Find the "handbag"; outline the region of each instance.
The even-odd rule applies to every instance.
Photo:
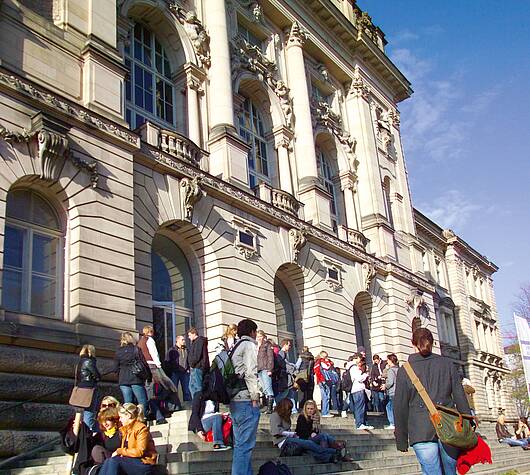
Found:
[[[475,417],[459,413],[456,409],[434,404],[428,394],[425,388],[415,373],[409,362],[407,362],[403,365],[412,383],[418,392],[426,406],[429,412],[431,421],[434,427],[440,441],[445,444],[461,449],[470,449],[476,446],[478,442],[477,434],[475,432],[475,424],[473,424]]]
[[[151,371],[141,352],[139,351],[137,346],[135,346],[134,351],[134,358],[130,364],[130,368],[132,373],[140,379],[144,380],[144,381],[148,380],[151,376]]]
[[[76,365],[74,386],[71,393],[69,400],[69,404],[73,406],[86,409],[90,407],[94,396],[95,388],[81,388],[77,386],[77,381],[78,365]]]

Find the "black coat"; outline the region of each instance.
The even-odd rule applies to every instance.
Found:
[[[190,341],[190,345],[188,347],[188,362],[190,368],[197,368],[205,370],[208,370],[210,366],[209,359],[208,351],[207,338],[202,336],[198,336],[194,341]]]
[[[119,385],[143,385],[144,381],[134,374],[131,370],[131,365],[135,358],[135,352],[140,352],[141,350],[132,344],[128,344],[117,349],[115,355],[113,372],[119,372]]]
[[[429,413],[423,401],[413,385],[402,365],[397,372],[396,390],[393,403],[393,409],[395,420],[395,429],[396,445],[399,450],[404,451],[415,443],[435,441],[437,437],[433,426],[430,420]],[[453,361],[448,358],[434,354],[424,357],[418,353],[409,356],[408,360],[435,405],[441,405],[452,408],[456,407],[458,411],[464,414],[470,414],[470,410],[457,369]]]
[[[96,359],[93,357],[84,357],[84,356],[80,358],[77,369],[77,386],[84,388],[92,388],[96,386],[101,377],[96,365]]]

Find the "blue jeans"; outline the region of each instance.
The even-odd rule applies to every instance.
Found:
[[[274,394],[272,386],[272,379],[270,375],[268,374],[268,370],[261,370],[258,374],[259,379],[263,392],[266,397],[274,397]]]
[[[120,389],[122,393],[124,399],[124,403],[135,403],[140,404],[143,406],[146,416],[149,412],[147,393],[144,385],[120,385]]]
[[[224,441],[222,427],[222,415],[216,414],[206,418],[201,421],[203,428],[205,432],[212,430],[213,434],[213,444],[224,444]]]
[[[321,432],[315,436],[310,438],[310,440],[321,446],[325,446],[329,447],[331,443],[335,442],[335,438],[328,434],[324,432]]]
[[[258,407],[254,407],[251,401],[232,401],[230,404],[230,411],[233,423],[234,443],[232,466],[232,475],[253,475],[251,456],[256,443],[257,430],[260,416],[260,411]]]
[[[423,475],[456,475],[456,468],[457,460],[449,455],[443,445],[439,442],[423,442],[415,443],[412,447],[421,466]]]
[[[365,391],[363,390],[351,394],[353,402],[354,414],[356,428],[359,428],[360,426],[365,424],[366,406]]]
[[[194,395],[202,390],[203,370],[199,368],[191,368],[190,370],[189,391],[193,400]]]
[[[332,460],[333,456],[337,455],[337,450],[332,448],[325,448],[321,446],[313,440],[302,439],[296,438],[287,438],[284,444],[287,444],[297,446],[303,448],[305,452],[312,454],[315,459],[319,462],[329,463]]]
[[[510,446],[514,446],[527,447],[529,443],[527,439],[516,439],[506,438],[501,440],[501,443],[505,443],[509,445]]]
[[[182,371],[174,371],[171,375],[171,379],[178,390],[179,383],[182,389],[183,399],[185,401],[191,401],[192,399],[189,386],[190,386],[190,373]]]
[[[96,417],[98,411],[99,397],[97,387],[94,391],[92,400],[91,404],[89,408],[84,409],[83,414],[83,421],[85,425],[89,428],[91,432],[99,432],[99,426]]]
[[[329,414],[330,408],[330,387],[324,382],[320,382],[319,385],[321,393],[321,412],[323,416]]]
[[[381,391],[375,391],[371,390],[372,401],[373,407],[375,412],[382,412],[384,411],[384,407],[385,393]]]
[[[386,411],[388,420],[390,425],[394,426],[394,420],[393,405],[393,401],[394,397],[392,396],[388,396],[386,407]]]
[[[336,411],[341,411],[341,408],[338,395],[337,388],[334,384],[328,387],[330,387],[330,397],[332,405],[332,409]]]
[[[100,475],[119,475],[123,474],[132,475],[148,475],[152,473],[152,465],[145,464],[138,458],[116,456],[106,459],[98,474]]]
[[[353,415],[354,411],[354,406],[352,396],[350,393],[346,393],[345,397],[343,401],[342,411],[347,411],[349,410]]]

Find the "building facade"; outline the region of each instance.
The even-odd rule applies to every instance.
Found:
[[[340,363],[360,345],[370,354],[396,352],[402,361],[411,351],[410,336],[413,325],[427,326],[435,334],[438,350],[455,358],[476,387],[479,413],[489,416],[508,405],[502,384],[502,360],[491,276],[496,267],[448,230],[444,231],[412,208],[400,135],[399,103],[413,93],[408,81],[385,55],[386,37],[353,0],[286,1],[268,0],[91,0],[3,0],[0,4],[0,335],[1,407],[14,410],[0,424],[0,456],[29,444],[28,431],[40,438],[69,410],[63,405],[80,344],[91,343],[97,347],[99,364],[105,370],[122,330],[135,331],[147,323],[154,323],[161,353],[192,324],[215,344],[225,325],[249,316],[273,339],[292,338],[296,351],[306,344],[315,354],[324,348]],[[30,395],[44,397],[23,410],[15,404]]]

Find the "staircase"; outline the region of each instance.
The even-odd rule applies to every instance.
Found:
[[[338,418],[322,419],[323,430],[346,442],[349,453],[355,462],[332,464],[316,464],[311,456],[288,457],[281,460],[290,467],[294,475],[415,475],[421,473],[412,448],[405,454],[396,450],[392,432],[381,428],[385,421],[382,417],[372,416],[368,421],[377,428],[371,431],[356,431],[350,415],[347,419]],[[150,427],[160,455],[159,462],[167,465],[170,474],[230,475],[232,451],[214,452],[211,445],[203,442],[187,431],[188,411],[182,411],[174,414],[165,425]],[[483,475],[530,474],[530,451],[499,444],[496,440],[494,426],[491,422],[480,425],[480,433],[492,449],[493,465],[479,465],[472,469],[470,473],[479,473]],[[0,475],[66,475],[66,467],[69,457],[58,450],[43,452],[34,458],[25,460],[8,470],[0,470]],[[262,415],[259,426],[256,447],[253,454],[254,473],[257,474],[259,467],[267,461],[278,457],[279,451],[272,446],[269,431],[269,416]]]

